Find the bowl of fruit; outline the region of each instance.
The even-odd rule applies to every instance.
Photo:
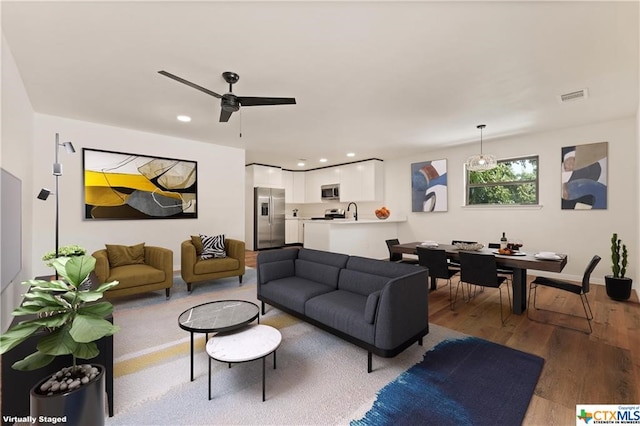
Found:
[[[378,219],[383,220],[387,219],[390,215],[390,211],[385,207],[384,206],[380,208],[375,210],[375,214]]]

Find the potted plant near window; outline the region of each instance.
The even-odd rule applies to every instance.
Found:
[[[7,352],[21,343],[35,333],[40,333],[36,352],[13,364],[12,368],[25,371],[33,370],[46,366],[58,356],[71,355],[74,363],[35,385],[30,391],[31,417],[37,419],[43,416],[61,423],[103,425],[105,414],[104,391],[105,386],[104,367],[99,365],[78,365],[77,359],[89,360],[100,353],[95,342],[101,338],[115,333],[120,329],[105,318],[113,312],[113,305],[107,301],[99,302],[105,291],[117,285],[118,281],[105,283],[93,289],[86,285],[89,276],[95,267],[95,258],[85,255],[72,257],[59,257],[51,261],[59,276],[60,280],[28,280],[21,284],[30,286],[21,305],[12,312],[13,316],[29,316],[26,320],[21,321],[0,336],[0,354]]]
[[[621,239],[619,239],[617,233],[613,233],[611,241],[611,251],[612,269],[613,275],[605,275],[605,282],[607,295],[612,299],[622,301],[629,299],[631,293],[632,283],[632,279],[625,276],[628,263],[628,254],[626,244],[623,244]]]

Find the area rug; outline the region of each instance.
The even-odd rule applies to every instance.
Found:
[[[114,301],[114,321],[122,328],[114,337],[114,416],[106,419],[106,425],[268,425],[397,424],[401,422],[416,424],[441,424],[439,421],[418,421],[393,417],[394,407],[384,414],[376,414],[380,406],[392,407],[387,396],[409,372],[431,363],[434,376],[429,378],[437,383],[438,374],[463,398],[451,403],[450,423],[469,420],[468,424],[482,424],[471,408],[478,393],[492,400],[481,372],[491,367],[495,353],[501,365],[511,363],[510,359],[499,352],[490,353],[471,348],[468,343],[476,340],[478,348],[489,343],[433,324],[421,347],[416,343],[394,358],[373,357],[373,373],[367,373],[367,354],[365,350],[270,307],[259,322],[278,328],[282,335],[282,342],[277,351],[277,369],[272,368],[271,356],[267,361],[266,382],[266,401],[262,403],[262,363],[258,361],[232,365],[231,369],[225,364],[212,361],[212,400],[208,400],[208,358],[204,350],[205,336],[196,334],[195,381],[189,380],[189,334],[178,327],[177,320],[180,313],[192,306],[214,300],[239,299],[256,302],[255,270],[248,270],[243,285],[239,286],[237,278],[220,280],[194,285],[192,294],[186,293],[186,286],[177,275],[171,298],[166,301],[163,291]],[[423,407],[439,405],[443,407],[447,389],[436,390],[425,388],[418,390],[411,405]],[[505,388],[521,386],[523,380],[505,369],[493,373],[493,381],[502,382]],[[531,397],[531,393],[522,396],[519,409],[523,416]],[[464,368],[444,361],[466,359]],[[531,374],[534,387],[538,372]],[[505,399],[505,394],[496,394],[495,399]],[[480,355],[491,358],[481,363]],[[407,411],[407,406],[398,406],[398,410]],[[466,374],[454,374],[458,368]]]
[[[372,407],[363,418],[352,422],[351,426],[374,425],[410,425],[423,424],[446,425],[517,425],[522,423],[544,362],[542,358],[477,338],[468,338],[446,340],[424,355],[424,359],[382,389]]]

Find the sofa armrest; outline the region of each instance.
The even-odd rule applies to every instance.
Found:
[[[181,269],[183,276],[188,272],[189,276],[190,275],[194,274],[194,267],[197,261],[196,249],[191,240],[186,240],[181,243]]]
[[[244,272],[245,268],[245,242],[240,240],[232,239],[225,239],[225,249],[227,256],[237,260],[240,264],[239,268]]]
[[[99,280],[100,284],[107,282],[109,276],[110,268],[108,257],[106,249],[102,249],[93,253],[92,255],[96,260],[95,273]]]
[[[416,272],[400,277],[392,279],[385,285],[381,292],[376,313],[375,328],[375,346],[384,349],[393,349],[422,331],[428,329],[428,295],[429,291],[428,278],[428,270],[424,268],[416,268]]]
[[[163,271],[167,274],[168,278],[173,276],[173,252],[169,249],[161,247],[145,246],[145,262],[146,264]]]

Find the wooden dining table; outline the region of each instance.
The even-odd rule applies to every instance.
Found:
[[[513,270],[512,290],[513,296],[513,313],[517,314],[521,314],[526,311],[527,297],[526,293],[527,273],[527,269],[552,272],[561,272],[565,266],[568,260],[566,254],[557,254],[558,259],[554,260],[540,259],[535,257],[535,253],[527,253],[523,252],[516,255],[504,255],[498,254],[496,249],[485,248],[472,252],[496,256],[497,267],[507,267]],[[413,242],[409,243],[399,244],[391,246],[391,251],[396,253],[413,254],[417,254],[417,246],[422,245],[422,242]],[[455,245],[438,243],[438,246],[429,247],[431,248],[445,250],[447,257],[453,260],[459,260],[459,250]],[[430,286],[431,290],[436,290],[436,277],[430,277]]]

